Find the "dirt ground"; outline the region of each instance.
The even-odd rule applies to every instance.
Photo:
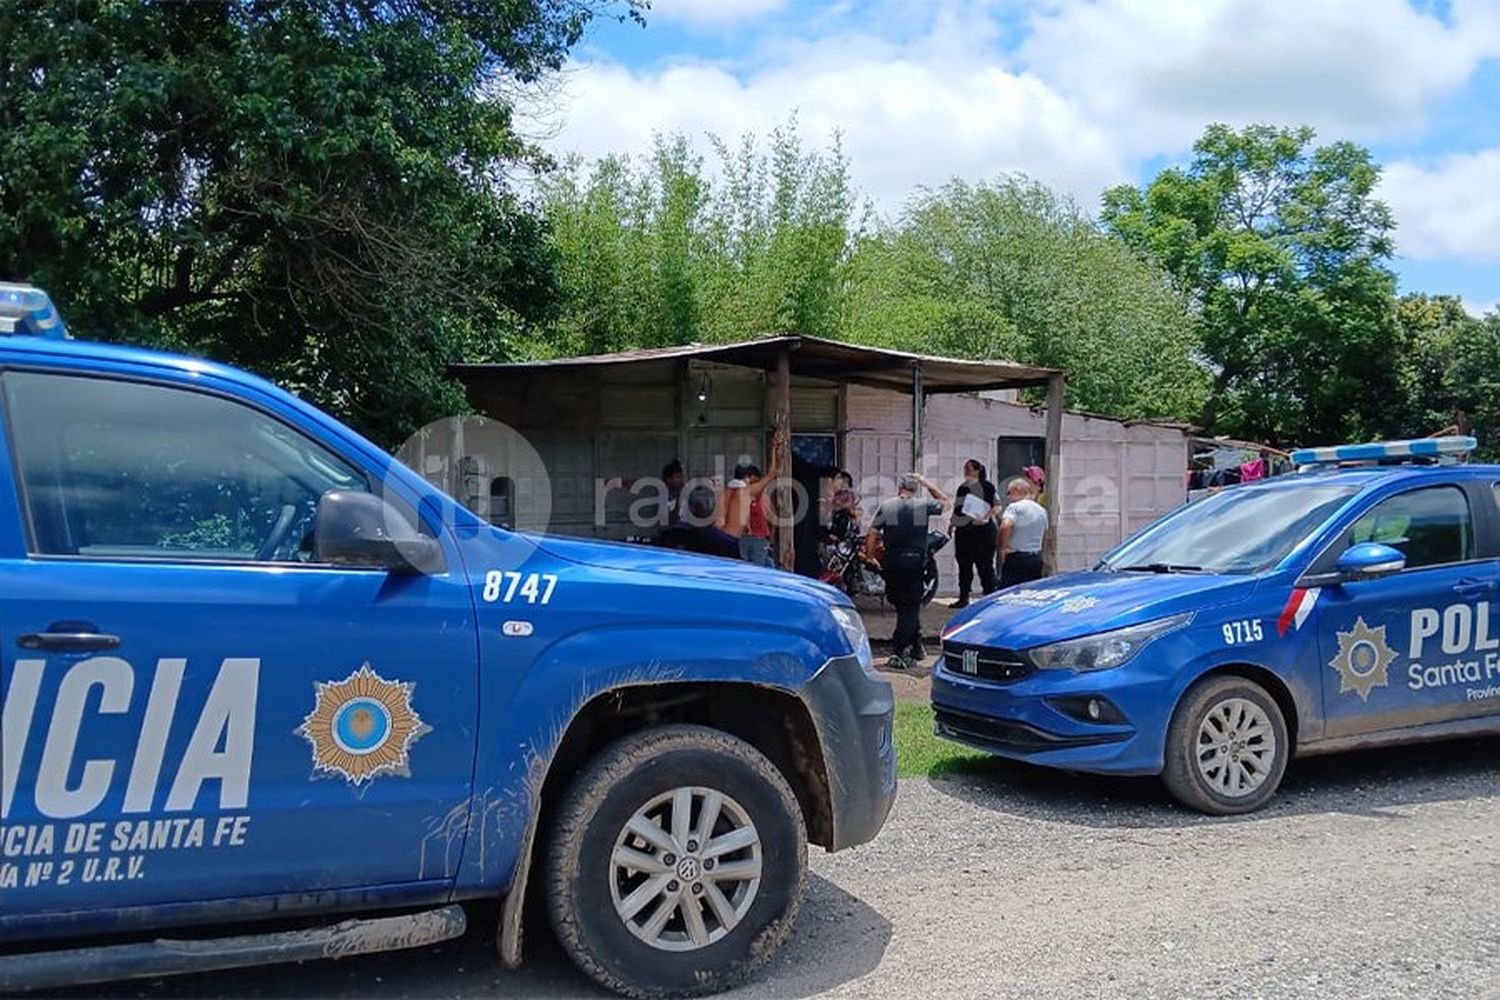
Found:
[[[876,666],[891,681],[897,700],[927,702],[930,694],[930,674],[935,663],[939,644],[938,638],[949,620],[956,612],[949,607],[954,598],[941,596],[922,608],[922,634],[927,646],[928,657],[916,664],[913,669],[895,670],[887,668],[885,663],[890,651],[889,639],[895,627],[895,614],[888,604],[866,598],[858,599],[857,605],[871,638],[876,658]]]
[[[1155,780],[1086,777],[997,762],[979,774],[904,783],[891,821],[874,843],[831,857],[814,850],[808,894],[792,938],[770,967],[736,995],[745,997],[1140,998],[1500,998],[1500,740],[1472,740],[1293,762],[1281,793],[1266,810],[1245,819],[1211,819],[1175,807]],[[528,964],[516,975],[500,970],[493,948],[493,911],[480,910],[464,939],[423,951],[75,991],[78,996],[387,997],[598,997],[537,924],[528,936]]]

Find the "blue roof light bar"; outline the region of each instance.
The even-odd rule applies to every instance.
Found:
[[[66,327],[47,294],[34,286],[0,282],[0,335],[28,335],[59,340],[68,338]]]
[[[1339,463],[1420,457],[1458,456],[1472,452],[1477,446],[1477,440],[1470,436],[1449,436],[1413,440],[1330,446],[1299,449],[1292,452],[1290,456],[1292,462],[1299,465]]]

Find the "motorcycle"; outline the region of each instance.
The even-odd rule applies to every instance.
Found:
[[[930,603],[937,595],[940,579],[935,555],[947,544],[950,536],[943,532],[929,531],[927,542],[927,559],[924,566],[923,583],[923,604]]]
[[[852,597],[863,595],[885,597],[884,580],[876,566],[863,554],[863,536],[859,533],[858,524],[853,524],[842,535],[830,533],[826,536],[822,549],[822,569],[820,580],[842,589]],[[950,536],[940,531],[929,531],[927,541],[927,558],[924,565],[922,603],[930,603],[936,595],[941,582],[935,556],[948,542]]]

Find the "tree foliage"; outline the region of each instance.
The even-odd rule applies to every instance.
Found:
[[[1204,351],[1216,378],[1204,421],[1217,431],[1274,442],[1311,443],[1379,436],[1396,429],[1392,404],[1398,388],[1393,358],[1400,337],[1394,314],[1395,277],[1385,264],[1392,252],[1390,212],[1372,195],[1380,173],[1367,150],[1344,141],[1314,148],[1313,129],[1254,126],[1238,131],[1214,124],[1197,143],[1190,167],[1166,170],[1142,190],[1120,186],[1105,194],[1103,218],[1109,229],[1147,258],[1163,265],[1201,318]]]
[[[1449,371],[1447,382],[1456,398],[1455,414],[1465,429],[1479,439],[1478,457],[1488,461],[1500,461],[1500,310],[1492,310],[1480,320],[1472,320],[1465,334],[1456,341],[1452,366]]]
[[[611,155],[588,167],[577,159],[543,184],[544,201],[561,259],[563,308],[552,350],[597,352],[621,348],[739,339],[782,329],[824,336],[836,336],[842,276],[860,221],[843,156],[836,145],[826,153],[805,149],[790,126],[774,131],[764,149],[752,136],[733,146],[715,140],[716,163],[712,172],[683,136],[660,138],[649,161]]]
[[[558,171],[513,125],[511,94],[560,67],[591,17],[640,17],[643,0],[232,0],[192,5],[139,0],[0,1],[0,276],[47,286],[80,336],[148,343],[222,358],[276,379],[388,443],[464,402],[444,373],[446,362],[726,340],[788,330],[961,357],[1011,359],[1067,369],[1070,404],[1123,416],[1197,419],[1215,431],[1291,444],[1427,433],[1462,414],[1476,429],[1500,431],[1500,313],[1476,321],[1451,297],[1395,297],[1390,213],[1373,195],[1379,172],[1367,151],[1346,142],[1315,147],[1311,129],[1209,127],[1188,166],[1105,194],[1102,227],[1067,200],[1021,177],[920,191],[893,222],[876,220],[855,190],[839,143],[813,150],[798,141],[795,120],[761,141],[717,142],[706,159],[682,136],[661,139],[650,157],[572,161]],[[539,173],[540,214],[508,180],[516,169]]]
[[[38,4],[3,0],[0,11],[0,276],[47,286],[80,336],[151,343],[206,354],[259,370],[389,442],[462,401],[443,375],[445,361],[478,352],[504,353],[550,318],[555,299],[552,253],[541,222],[510,192],[505,170],[539,156],[514,130],[506,88],[556,69],[600,5],[578,0],[234,0],[218,3],[82,0]]]
[[[610,156],[589,167],[576,161],[543,187],[561,263],[564,309],[551,350],[571,352],[745,338],[770,332],[793,331],[931,353],[977,358],[1004,358],[1068,368],[1072,404],[1127,416],[1193,416],[1202,404],[1207,378],[1194,360],[1195,330],[1180,295],[1172,291],[1162,271],[1098,230],[1074,205],[1020,178],[977,187],[955,182],[940,192],[919,196],[896,224],[876,225],[853,190],[841,149],[809,150],[797,139],[793,125],[774,131],[765,146],[748,137],[733,147],[717,140],[711,169],[682,136],[661,139],[648,162]]]
[[[1070,404],[1125,417],[1192,417],[1201,409],[1207,391],[1207,376],[1196,360],[1197,334],[1181,296],[1172,290],[1159,267],[1133,255],[1127,247],[1101,232],[1072,202],[1023,177],[972,186],[959,180],[915,198],[897,225],[862,243],[855,258],[845,326],[851,339],[966,357],[1013,359],[1067,370]]]
[[[1458,296],[1410,294],[1399,299],[1395,306],[1400,339],[1392,360],[1397,374],[1398,396],[1392,403],[1401,436],[1424,436],[1454,425],[1478,437],[1481,457],[1492,460],[1500,457],[1500,311],[1493,311],[1482,319],[1469,315]]]

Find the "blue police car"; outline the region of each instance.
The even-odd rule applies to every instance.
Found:
[[[33,288],[0,285],[0,961],[0,991],[411,947],[462,934],[469,900],[501,900],[500,955],[517,964],[527,896],[543,905],[564,948],[598,983],[634,995],[706,993],[729,985],[765,961],[789,931],[803,891],[808,841],[834,851],[867,841],[882,827],[896,790],[891,687],[873,672],[867,637],[846,596],[793,575],[658,550],[516,534],[485,524],[377,447],[285,392],[245,373],[199,360],[70,341],[45,295]]]
[[[1470,437],[1308,449],[1294,454],[1300,473],[1230,488],[1168,514],[1115,549],[1094,568],[997,593],[950,621],[931,689],[938,735],[1001,755],[1078,771],[1161,776],[1174,796],[1189,806],[1214,814],[1244,813],[1263,805],[1274,793],[1292,756],[1500,730],[1500,618],[1492,603],[1500,586],[1500,467],[1456,463],[1475,446]]]

